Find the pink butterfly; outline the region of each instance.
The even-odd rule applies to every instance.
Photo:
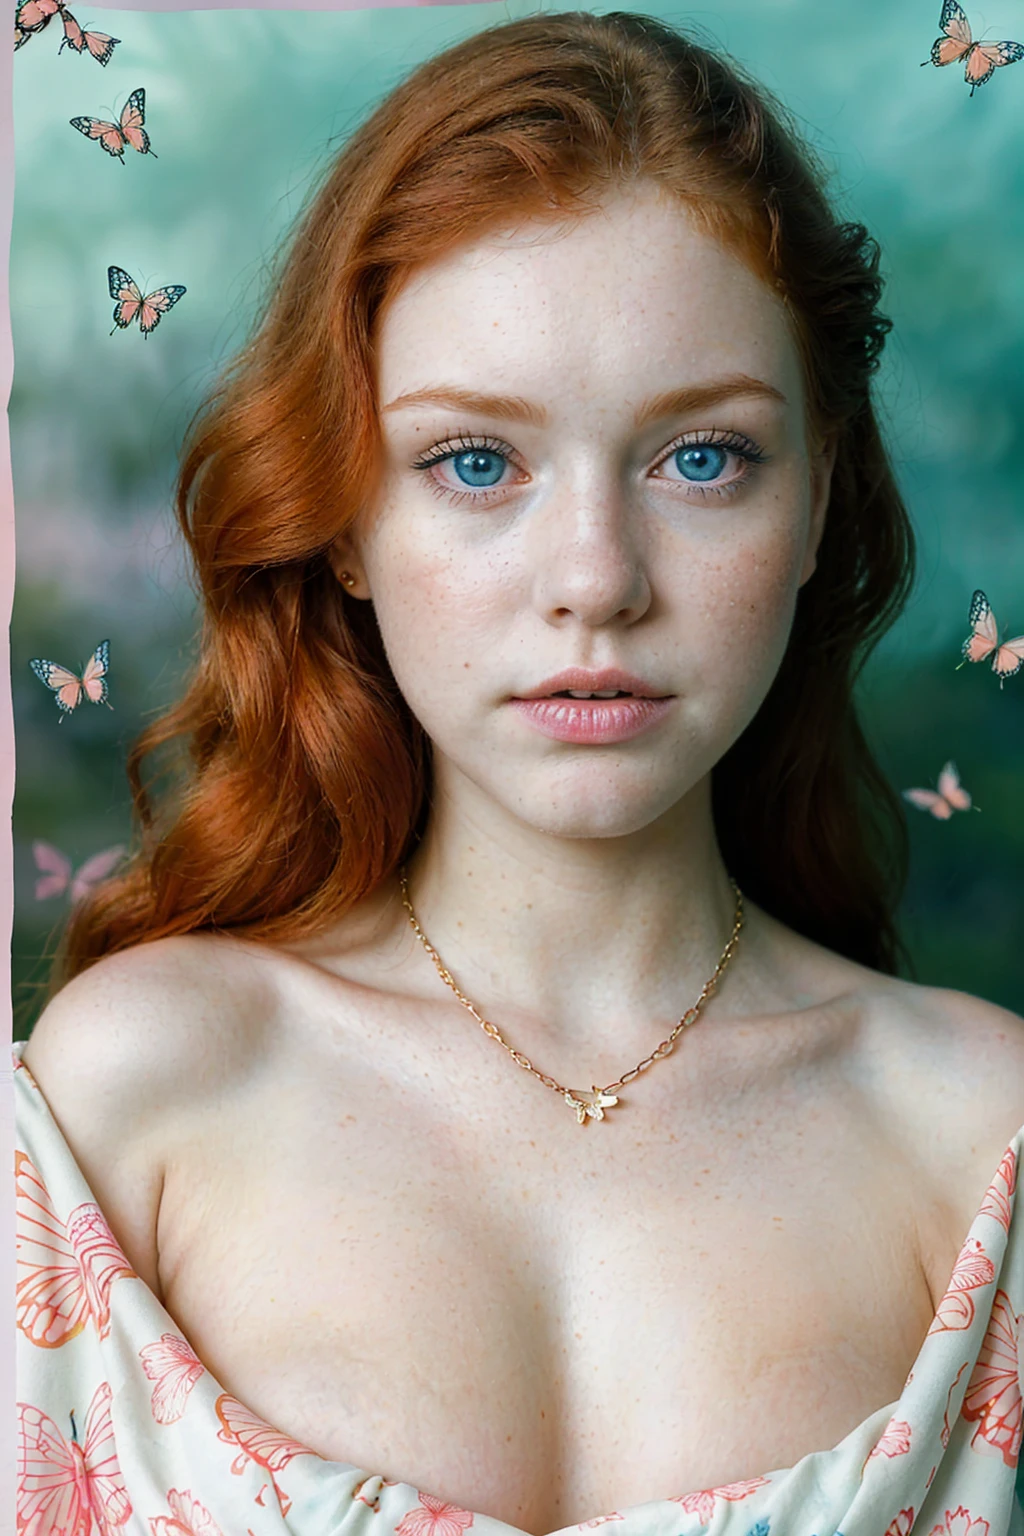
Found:
[[[167,1502],[173,1517],[150,1517],[149,1523],[152,1536],[223,1536],[221,1529],[205,1506],[193,1496],[191,1490],[180,1491],[172,1489],[167,1492]]]
[[[964,661],[979,662],[992,655],[992,668],[999,677],[1002,688],[1004,678],[1014,676],[1024,664],[1024,635],[999,643],[998,628],[987,598],[981,590],[976,590],[973,596],[969,613],[969,623],[973,631],[961,647]],[[962,660],[957,669],[964,664]]]
[[[290,1501],[277,1484],[272,1474],[282,1469],[296,1455],[316,1455],[312,1451],[269,1425],[236,1399],[227,1394],[220,1394],[215,1403],[215,1410],[223,1427],[218,1432],[217,1439],[240,1447],[240,1453],[232,1463],[231,1471],[239,1476],[244,1470],[246,1460],[251,1459],[270,1473],[283,1513],[287,1513]]]
[[[156,1422],[166,1425],[175,1422],[183,1416],[188,1396],[205,1369],[204,1365],[183,1337],[171,1333],[164,1333],[158,1342],[144,1347],[139,1352],[145,1374],[154,1384],[151,1403],[152,1414]]]
[[[1008,1232],[1011,1216],[1010,1198],[1015,1193],[1017,1168],[1016,1157],[1014,1150],[1011,1145],[1004,1154],[999,1167],[983,1199],[979,1214],[988,1214],[998,1221]]]
[[[118,1462],[110,1412],[111,1388],[106,1381],[96,1390],[86,1416],[83,1442],[79,1444],[73,1413],[71,1417],[72,1438],[69,1443],[51,1418],[33,1405],[19,1403],[19,1443],[17,1469],[17,1529],[20,1536],[90,1536],[94,1532],[107,1536],[126,1523],[133,1510]]]
[[[35,885],[35,900],[43,900],[62,894],[70,887],[70,899],[73,904],[86,895],[91,888],[109,874],[126,851],[123,845],[116,845],[90,857],[72,874],[72,862],[57,849],[45,841],[35,840],[32,846],[36,867],[42,873]]]
[[[969,1293],[973,1290],[991,1283],[995,1277],[995,1267],[978,1239],[966,1238],[958,1256],[945,1292],[938,1305],[935,1316],[928,1330],[929,1335],[937,1332],[962,1330],[969,1327],[975,1315],[974,1299]]]
[[[967,811],[972,807],[971,795],[961,787],[955,763],[950,761],[945,764],[938,777],[937,791],[921,788],[914,788],[902,791],[903,797],[920,809],[929,811],[935,819],[949,820],[954,811]]]
[[[991,1319],[960,1411],[967,1421],[980,1421],[970,1443],[974,1450],[990,1450],[1002,1457],[1008,1467],[1016,1467],[1021,1446],[1024,1411],[1018,1365],[1018,1334],[1022,1318],[1014,1314],[1007,1293],[998,1288],[993,1304]]]
[[[61,0],[25,0],[15,14],[15,50],[23,46],[35,34],[43,30],[57,13],[61,16],[64,29],[64,35],[58,53],[66,46],[79,53],[86,51],[103,66],[107,64],[115,47],[121,40],[103,33],[83,30]]]
[[[101,1339],[107,1337],[110,1327],[109,1293],[116,1279],[136,1277],[98,1207],[90,1201],[77,1206],[65,1224],[56,1213],[45,1185],[27,1155],[20,1150],[15,1153],[16,1197],[16,1325],[34,1346],[57,1349],[81,1332],[91,1316]]]
[[[923,61],[922,68],[929,62],[940,67],[965,59],[965,81],[970,84],[972,97],[975,89],[988,82],[997,67],[1018,62],[1024,55],[1024,46],[1017,42],[1007,41],[984,43],[974,41],[966,15],[956,0],[944,0],[939,24],[944,36],[936,39],[932,46],[930,60]]]
[[[144,127],[145,115],[145,92],[142,87],[131,92],[120,116],[119,124],[89,116],[79,116],[69,120],[70,124],[88,138],[98,141],[108,154],[119,159],[124,164],[124,148],[129,145],[142,154],[149,154],[157,158],[151,149],[149,137]]]
[[[736,1501],[741,1500],[760,1487],[767,1484],[769,1479],[760,1475],[753,1478],[700,1490],[681,1496],[673,1496],[671,1501],[678,1502],[687,1513],[694,1513],[703,1524],[710,1523],[714,1515],[716,1499]]]
[[[59,723],[62,723],[63,714],[72,712],[85,697],[95,704],[105,703],[109,708],[107,681],[109,657],[109,640],[100,643],[79,675],[52,661],[32,658],[29,664],[35,674],[55,695],[55,701],[62,713]]]
[[[126,271],[116,266],[109,266],[108,271],[109,295],[117,301],[113,314],[115,325],[111,335],[118,329],[125,329],[137,318],[142,335],[147,336],[158,326],[162,314],[174,306],[187,290],[185,286],[177,284],[159,288],[144,296],[136,283]]]

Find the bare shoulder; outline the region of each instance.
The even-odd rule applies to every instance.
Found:
[[[156,940],[104,958],[66,984],[43,1010],[22,1055],[41,1090],[93,1192],[138,1272],[152,1285],[155,1278],[155,1224],[163,1178],[162,1152],[170,1143],[166,1130],[238,1083],[260,1057],[261,1037],[272,1030],[276,1008],[272,969],[254,962],[254,948],[220,936],[202,934]]]

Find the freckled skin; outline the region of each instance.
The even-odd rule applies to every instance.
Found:
[[[441,795],[464,793],[466,781],[531,825],[562,836],[624,834],[670,812],[743,732],[767,692],[785,649],[799,586],[811,576],[824,514],[830,463],[807,450],[801,369],[782,303],[740,261],[697,230],[683,206],[648,187],[568,226],[529,225],[458,251],[410,278],[383,318],[378,383],[381,406],[438,382],[527,400],[549,413],[544,426],[424,403],[383,413],[387,467],[378,504],[368,511],[356,540],[338,545],[337,566],[358,572],[355,596],[372,597],[390,661],[402,691],[434,742],[436,781]],[[626,666],[680,699],[669,723],[614,755],[614,794],[609,794],[611,751],[572,753],[526,730],[501,701],[571,664]],[[660,458],[676,436],[713,429],[745,434],[769,457],[731,497],[703,494]],[[415,471],[412,461],[452,435],[466,433],[507,444],[517,454],[498,495],[473,502],[451,464]],[[732,373],[774,384],[788,403],[741,397],[634,428],[634,411],[650,396]],[[719,481],[730,481],[744,465],[730,452]],[[439,483],[465,499],[454,504],[437,493]]]

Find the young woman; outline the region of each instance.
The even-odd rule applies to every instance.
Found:
[[[135,863],[76,912],[61,976],[19,1070],[19,1529],[111,1532],[544,1533],[614,1521],[623,1535],[998,1536],[1024,1528],[1012,1491],[1022,1429],[1017,1340],[1024,1304],[1024,1228],[1013,1206],[1024,1119],[1024,1021],[977,999],[897,979],[902,822],[856,722],[852,680],[909,589],[913,544],[871,404],[870,380],[885,335],[875,246],[861,225],[839,222],[782,112],[723,59],[643,16],[573,13],[520,20],[473,37],[417,70],[349,141],[299,226],[256,335],[193,428],[178,503],[206,605],[201,659],[185,700],[142,739],[130,765],[144,829]],[[149,752],[184,745],[177,784],[153,811],[139,765]]]

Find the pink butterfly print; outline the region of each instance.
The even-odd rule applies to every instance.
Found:
[[[928,1536],[988,1536],[990,1527],[988,1521],[980,1517],[973,1517],[964,1506],[960,1505],[954,1512],[945,1511],[945,1522],[934,1525]]]
[[[139,88],[131,92],[117,124],[90,116],[79,116],[69,120],[70,124],[89,139],[96,140],[108,154],[119,159],[124,164],[124,150],[128,145],[141,154],[149,154],[154,158],[158,158],[151,149],[149,136],[144,127],[145,115],[145,89]]]
[[[867,1460],[881,1456],[892,1458],[909,1452],[911,1437],[911,1424],[891,1417],[881,1435],[869,1453]]]
[[[961,1248],[944,1295],[940,1301],[928,1334],[967,1329],[975,1316],[975,1306],[971,1291],[990,1283],[995,1277],[994,1264],[984,1251],[982,1243],[977,1239],[967,1238]]]
[[[949,820],[954,811],[968,811],[972,806],[971,796],[960,784],[958,772],[954,763],[950,761],[944,765],[938,777],[937,791],[924,788],[913,788],[902,791],[903,797],[918,808],[929,811],[936,819]]]
[[[143,1347],[139,1352],[145,1374],[154,1384],[151,1401],[153,1419],[160,1424],[170,1424],[183,1417],[188,1397],[206,1367],[183,1337],[172,1333],[164,1333],[158,1342]]]
[[[1017,1160],[1013,1147],[1009,1147],[1003,1157],[991,1184],[986,1192],[979,1212],[993,1217],[1009,1231],[1011,1212],[1010,1200],[1016,1189]]]
[[[64,893],[70,886],[70,899],[73,904],[78,901],[111,872],[126,851],[124,845],[117,845],[94,855],[85,861],[73,875],[71,861],[52,845],[42,840],[34,840],[32,847],[36,866],[41,876],[35,883],[35,900],[44,900]]]
[[[885,1536],[909,1536],[914,1520],[914,1511],[912,1507],[901,1510],[886,1529]]]
[[[990,79],[996,68],[1017,62],[1024,56],[1024,46],[1017,42],[1007,41],[984,43],[974,41],[966,15],[956,0],[944,0],[939,25],[944,35],[933,42],[930,60],[923,61],[922,68],[929,62],[939,67],[965,60],[965,80],[971,87],[971,93]]]
[[[1016,1467],[1021,1446],[1024,1417],[1018,1362],[1018,1333],[1024,1317],[1015,1315],[1006,1292],[998,1288],[993,1304],[991,1319],[960,1410],[967,1421],[979,1421],[971,1441],[972,1450],[999,1454],[1010,1468]]]
[[[179,1491],[171,1488],[167,1495],[168,1506],[172,1512],[171,1516],[150,1517],[149,1523],[152,1536],[223,1536],[221,1529],[204,1505],[192,1495],[191,1490]]]
[[[29,661],[34,674],[55,694],[55,701],[61,712],[61,722],[64,714],[72,712],[84,697],[94,704],[106,703],[109,708],[107,678],[109,659],[109,640],[103,640],[98,646],[83,669],[81,676],[54,662],[37,658]]]
[[[115,1279],[136,1277],[98,1207],[90,1201],[74,1208],[66,1224],[57,1216],[45,1186],[27,1155],[18,1149],[15,1156],[16,1194],[16,1322],[20,1330],[35,1346],[57,1349],[80,1332],[91,1315],[101,1339],[108,1335],[110,1324],[109,1294]]]
[[[216,1400],[215,1409],[223,1427],[218,1433],[218,1440],[240,1447],[240,1453],[232,1463],[231,1472],[240,1476],[244,1471],[247,1458],[252,1460],[269,1472],[283,1513],[287,1513],[291,1501],[282,1491],[273,1475],[297,1455],[317,1455],[313,1451],[279,1431],[274,1429],[236,1399],[228,1394],[222,1394]]]
[[[66,46],[79,53],[86,51],[103,66],[108,63],[114,48],[121,40],[100,32],[84,30],[61,0],[25,0],[15,14],[15,50],[23,46],[31,37],[45,28],[56,14],[61,16],[64,34],[58,53]]]
[[[962,645],[963,660],[958,666],[958,670],[966,661],[981,662],[992,656],[992,668],[999,678],[1001,688],[1006,678],[1014,676],[1024,664],[1024,635],[1000,643],[998,627],[987,598],[982,590],[975,590],[969,612],[971,633]]]
[[[33,1405],[19,1403],[19,1441],[17,1471],[17,1536],[109,1536],[128,1521],[132,1508],[118,1462],[110,1412],[111,1388],[105,1381],[96,1391],[86,1415],[83,1441],[79,1444],[73,1413],[71,1417],[72,1439],[68,1441],[51,1418]]]
[[[695,1513],[702,1524],[709,1524],[712,1518],[716,1499],[733,1500],[741,1500],[758,1488],[768,1483],[769,1479],[763,1476],[701,1490],[682,1496],[675,1496],[671,1501],[678,1502],[687,1513]]]
[[[418,1494],[420,1505],[408,1512],[395,1527],[396,1536],[458,1536],[473,1524],[474,1514],[460,1507],[423,1492]]]
[[[110,296],[117,301],[113,312],[114,324],[111,335],[118,329],[125,329],[136,319],[142,334],[146,337],[158,326],[162,314],[174,306],[188,289],[180,284],[169,285],[156,289],[144,296],[135,281],[124,269],[113,265],[108,268],[108,283]]]

